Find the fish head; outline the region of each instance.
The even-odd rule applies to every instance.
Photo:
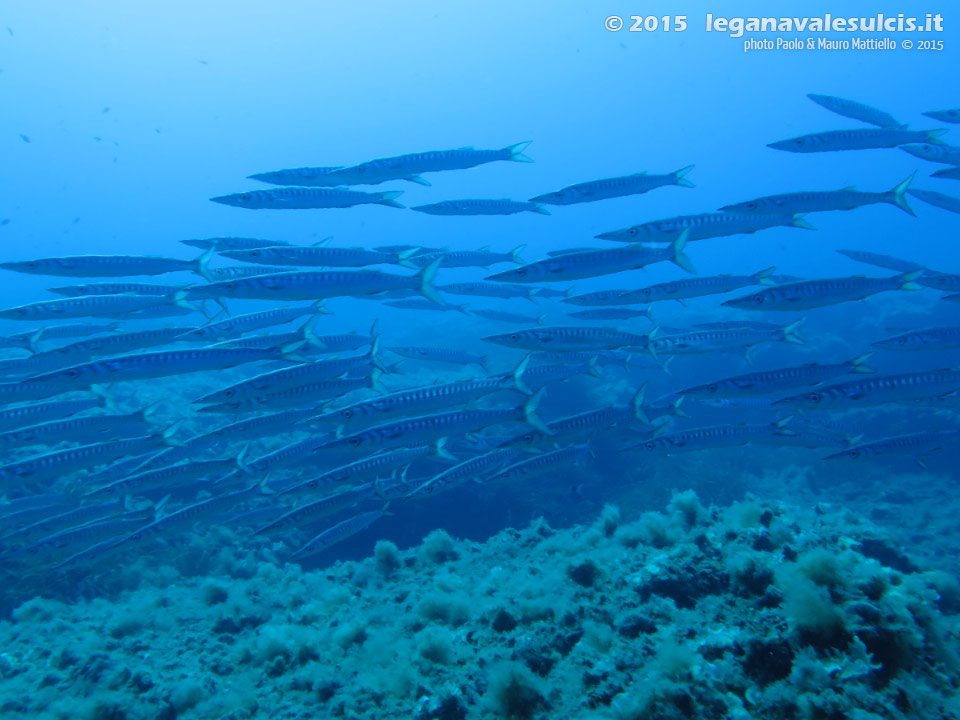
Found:
[[[220,204],[236,207],[255,207],[257,203],[260,199],[256,193],[239,193],[214,197],[209,199],[213,202]]]
[[[930,143],[921,143],[919,144],[909,144],[900,146],[900,149],[916,157],[923,159],[933,159],[939,157],[942,153],[942,149]]]
[[[523,282],[530,278],[531,272],[529,267],[521,265],[517,267],[488,276],[485,279],[489,281],[504,282]]]
[[[791,152],[805,152],[810,150],[812,145],[808,138],[803,136],[767,144],[768,148]]]
[[[827,456],[822,459],[827,460],[838,460],[855,461],[861,459],[866,455],[861,448],[855,447],[851,447],[839,452]]]
[[[783,405],[793,407],[797,407],[816,408],[824,401],[827,396],[822,392],[815,390],[810,391],[799,395],[782,398],[771,403],[772,406]]]
[[[886,339],[872,343],[872,346],[883,349],[890,349],[894,350],[907,348],[910,344],[910,336],[905,335],[895,337]]]
[[[512,332],[503,334],[485,337],[482,340],[508,347],[522,347],[522,342],[525,336],[525,333],[519,332]]]

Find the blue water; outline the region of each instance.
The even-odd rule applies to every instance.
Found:
[[[960,196],[960,183],[928,177],[942,167],[895,149],[806,154],[779,153],[765,145],[809,132],[868,127],[810,102],[807,92],[842,96],[881,108],[916,130],[948,126],[920,113],[960,106],[956,88],[960,33],[948,8],[888,2],[788,3],[737,2],[735,8],[692,3],[489,2],[485,3],[287,2],[113,2],[91,4],[41,3],[6,7],[0,17],[0,254],[4,261],[78,254],[151,254],[188,259],[198,255],[179,239],[240,235],[306,245],[330,237],[335,246],[417,245],[505,252],[523,244],[522,258],[532,262],[559,248],[613,246],[593,235],[650,220],[706,211],[763,195],[804,190],[888,190],[917,170],[914,187]],[[808,469],[808,483],[791,501],[850,502],[869,516],[873,503],[851,487],[851,465],[823,464],[827,451],[746,446],[659,461],[648,468],[606,446],[589,469],[565,467],[533,486],[468,489],[403,507],[307,567],[368,556],[377,537],[408,548],[436,527],[476,541],[543,515],[556,527],[590,521],[607,501],[642,510],[664,505],[673,490],[695,487],[705,502],[728,503],[759,489],[755,479],[792,465]],[[803,315],[805,345],[765,344],[753,353],[750,366],[736,353],[678,357],[667,375],[646,359],[628,372],[612,368],[603,382],[579,377],[547,392],[540,414],[550,420],[614,403],[625,404],[645,382],[649,401],[712,378],[808,362],[841,362],[870,351],[870,343],[906,330],[957,324],[957,304],[938,300],[943,293],[926,289],[798,313],[736,313],[720,308],[718,296],[654,305],[656,324],[679,327],[733,317],[787,323]],[[345,209],[253,212],[208,202],[212,196],[270,187],[244,178],[251,173],[310,165],[347,165],[403,153],[461,147],[497,148],[528,140],[531,164],[498,162],[463,171],[429,174],[430,188],[400,181],[356,190],[402,190],[406,207],[460,197],[526,199],[576,182],[640,172],[667,173],[691,164],[693,188],[667,187],[645,194],[503,217],[438,217],[373,205]],[[807,216],[815,231],[785,227],[691,243],[687,250],[700,275],[755,272],[767,267],[805,278],[892,274],[836,254],[841,247],[895,255],[943,272],[959,273],[958,216],[911,198],[916,218],[886,204]],[[704,30],[704,15],[841,13],[845,15],[944,12],[943,50],[743,51],[744,39]],[[509,327],[458,315],[390,309],[374,301],[334,298],[317,332],[365,332],[376,318],[389,345],[448,346],[488,355],[498,373],[513,367],[523,355],[479,340]],[[921,430],[957,430],[954,410],[873,411],[843,419],[864,427],[868,440]],[[956,480],[957,447],[949,447],[921,470],[910,456],[856,466],[878,494],[917,489],[898,485],[898,473]],[[688,277],[679,267],[663,262],[642,270],[557,285],[561,289],[631,288]],[[876,352],[869,363],[883,374],[957,366],[957,350],[921,353]],[[0,308],[54,298],[45,289],[72,280],[3,272]],[[682,32],[607,32],[604,17],[640,13],[659,16],[687,12],[689,28]],[[545,316],[548,324],[562,325],[569,306],[455,296],[453,302]],[[685,426],[766,422],[765,410],[700,408]],[[479,370],[406,362],[405,369],[421,384],[479,375]],[[508,266],[440,270],[440,284],[477,279]],[[164,418],[190,417],[189,398],[166,398]],[[0,336],[32,329],[36,324],[0,320]],[[899,43],[935,34],[881,33]],[[197,282],[196,276],[171,275],[144,282]],[[634,319],[620,328],[648,332],[650,322]],[[769,488],[771,499],[797,489],[786,483]],[[234,302],[244,313],[270,304]],[[808,33],[769,33],[768,37],[817,37]],[[908,535],[914,524],[890,525]],[[942,140],[959,144],[955,128]],[[69,596],[57,582],[52,594]]]

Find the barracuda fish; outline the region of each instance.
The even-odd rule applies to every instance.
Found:
[[[630,346],[644,348],[649,346],[649,336],[625,332],[610,328],[602,328],[587,326],[553,326],[526,330],[520,330],[505,334],[486,337],[481,340],[512,348],[539,351],[573,351],[615,349]]]
[[[24,361],[23,369],[33,375],[47,371],[71,366],[98,356],[122,354],[151,347],[166,345],[180,340],[181,336],[192,328],[173,327],[107,335],[88,339],[50,350],[39,352]]]
[[[51,421],[0,433],[0,448],[7,450],[38,445],[56,445],[60,442],[86,442],[101,441],[108,438],[126,438],[142,436],[150,433],[153,427],[148,419],[150,408],[126,414],[95,415]]]
[[[77,552],[77,548],[84,548],[132,531],[147,524],[153,519],[151,514],[143,511],[121,515],[114,519],[102,519],[93,521],[78,527],[71,527],[41,539],[17,552],[5,555],[4,558],[24,562],[24,572],[30,573],[45,569],[37,566],[46,566],[59,562]]]
[[[546,215],[552,214],[535,201],[524,202],[505,199],[461,199],[459,200],[451,200],[411,207],[412,210],[432,215],[449,216],[507,215],[523,212],[531,212]]]
[[[921,432],[893,437],[869,443],[861,444],[824,457],[825,460],[861,460],[893,455],[907,455],[915,458],[922,467],[926,467],[923,461],[925,457],[949,448],[956,448],[960,439],[960,430]]]
[[[529,358],[524,358],[511,374],[489,378],[441,384],[399,391],[330,411],[313,419],[313,423],[333,423],[344,427],[377,424],[404,417],[419,416],[432,411],[453,407],[474,401],[496,392],[511,391],[528,395],[533,394],[525,382]]]
[[[402,357],[415,360],[448,363],[463,366],[474,364],[479,365],[485,372],[489,372],[486,356],[482,356],[455,349],[411,346],[392,346],[385,349]]]
[[[326,178],[332,172],[341,169],[345,166],[319,166],[315,167],[309,167],[291,168],[248,175],[247,178],[270,184],[284,186],[303,186],[324,187],[345,184],[340,181],[331,181]]]
[[[769,148],[796,153],[809,153],[834,151],[891,148],[911,143],[929,143],[947,131],[943,129],[915,131],[890,128],[842,130],[810,134],[768,144]]]
[[[483,479],[483,484],[491,484],[524,480],[529,480],[540,476],[547,472],[555,472],[559,467],[575,466],[585,460],[587,456],[592,454],[589,444],[584,443],[559,449],[516,462],[494,474]]]
[[[74,400],[63,400],[37,404],[27,405],[0,411],[0,432],[7,432],[28,426],[37,425],[50,420],[64,419],[81,412],[91,409],[108,407],[108,399],[104,396]]]
[[[755,442],[757,438],[774,434],[790,434],[790,430],[785,427],[791,418],[785,418],[773,424],[730,424],[697,428],[651,437],[642,443],[626,448],[620,452],[637,452],[646,455],[670,455],[685,452],[691,452],[709,449],[741,446]]]
[[[628,407],[611,406],[574,415],[551,422],[547,426],[551,434],[546,435],[534,429],[529,429],[500,443],[499,448],[532,448],[552,444],[559,446],[585,438],[590,438],[625,423],[636,421],[646,425],[650,424],[644,405],[645,385],[637,391]],[[671,406],[674,410],[679,409],[680,399]]]
[[[766,330],[773,331],[778,330],[780,326],[773,323],[744,320],[733,320],[729,321],[721,321],[702,323],[697,323],[695,327],[705,330],[720,330],[741,329]]]
[[[243,489],[229,493],[220,494],[185,507],[164,516],[128,534],[116,539],[111,543],[92,551],[89,555],[83,558],[73,556],[62,563],[60,567],[70,564],[75,564],[82,559],[101,558],[108,550],[110,554],[137,544],[150,537],[158,536],[180,526],[189,526],[204,518],[232,508],[253,496],[254,492],[261,488],[265,480],[260,480]]]
[[[232,267],[212,268],[207,268],[207,279],[211,282],[222,282],[276,273],[275,269],[269,266],[230,266]]]
[[[957,166],[960,165],[960,147],[937,143],[924,143],[920,144],[903,145],[901,149],[906,152],[915,157],[933,162]]]
[[[313,404],[319,401],[336,399],[356,390],[368,388],[377,392],[385,392],[379,381],[381,372],[375,368],[370,375],[357,378],[339,378],[300,383],[260,394],[240,397],[233,400],[206,406],[198,409],[199,413],[225,413],[234,414],[246,412],[262,411]]]
[[[636,225],[623,229],[596,234],[596,238],[628,243],[657,242],[662,243],[675,241],[684,231],[688,231],[687,239],[690,241],[741,234],[750,234],[766,229],[783,226],[801,228],[811,230],[815,230],[801,215],[767,214],[749,214],[726,212],[715,212],[675,217]]]
[[[384,371],[379,358],[379,338],[376,338],[369,353],[355,357],[339,358],[297,365],[261,374],[204,396],[193,403],[204,404],[230,402],[242,398],[252,397],[321,380],[327,380],[341,376],[349,371],[360,370],[366,374],[375,370]]]
[[[478,481],[487,475],[512,462],[524,454],[522,449],[516,448],[505,448],[491,451],[460,463],[432,477],[406,494],[406,498],[421,495],[433,495],[443,491],[451,489],[468,481]]]
[[[523,384],[530,390],[539,389],[547,385],[560,383],[577,376],[590,376],[602,379],[604,377],[602,373],[597,367],[597,356],[593,355],[587,363],[581,364],[538,365],[525,371],[523,377]]]
[[[0,318],[14,320],[52,320],[62,318],[104,317],[118,316],[127,317],[136,312],[155,306],[173,303],[168,296],[111,295],[102,296],[81,296],[38,302],[7,309],[0,310]],[[196,310],[192,307],[187,307],[192,312]]]
[[[834,96],[809,93],[807,97],[819,105],[837,114],[871,124],[881,128],[906,129],[907,125],[900,123],[887,113],[862,103]]]
[[[803,345],[803,341],[796,332],[803,318],[773,331],[743,328],[724,330],[706,330],[662,337],[653,337],[655,331],[651,333],[647,350],[654,356],[676,354],[696,354],[723,351],[740,350],[764,342],[784,342]]]
[[[377,159],[331,172],[328,176],[332,181],[349,185],[356,184],[378,184],[389,180],[406,179],[427,172],[436,172],[471,168],[479,165],[501,160],[517,162],[533,162],[522,152],[531,142],[526,141],[495,150],[479,150],[469,147],[447,150],[422,152]]]
[[[472,315],[496,322],[501,322],[513,324],[530,324],[543,326],[544,314],[536,317],[528,316],[516,313],[502,311],[485,309],[474,309],[470,311]]]
[[[198,259],[186,260],[149,256],[102,255],[87,255],[47,258],[26,261],[0,262],[0,268],[23,273],[69,277],[127,277],[141,275],[157,275],[173,272],[194,272],[204,276],[206,265],[212,255],[212,251],[208,251]]]
[[[831,409],[863,407],[946,395],[960,390],[960,370],[946,368],[936,370],[877,376],[826,386],[806,393],[777,400],[772,404],[805,409]]]
[[[345,208],[368,204],[382,205],[395,208],[404,208],[396,199],[403,191],[391,191],[368,193],[337,187],[285,187],[275,189],[251,191],[209,198],[213,202],[230,206],[254,210],[267,209],[279,210],[286,209],[314,209]]]
[[[803,365],[751,373],[725,378],[709,383],[680,390],[677,394],[708,398],[735,398],[769,394],[799,387],[821,384],[850,373],[872,373],[876,371],[866,364],[872,352],[848,361],[832,364],[808,363]]]
[[[692,274],[697,274],[684,252],[689,232],[685,229],[673,242],[670,248],[652,248],[639,244],[632,244],[624,247],[563,255],[535,262],[489,276],[486,280],[521,283],[556,282],[595,277],[637,269],[659,262],[670,261]]]
[[[747,309],[785,311],[812,309],[862,299],[884,291],[901,290],[908,291],[919,290],[920,286],[915,281],[923,271],[915,271],[888,278],[869,278],[861,276],[815,280],[780,285],[746,296],[722,302],[724,306]]]
[[[331,494],[316,501],[304,504],[289,511],[272,521],[258,528],[253,532],[254,536],[281,531],[313,523],[330,515],[352,507],[373,494],[374,483],[365,483],[354,487],[344,487]]]
[[[947,292],[953,292],[960,291],[960,274],[956,274],[933,272],[926,271],[924,274],[917,278],[916,282],[924,286]]]
[[[363,512],[362,513],[347,519],[324,531],[293,552],[289,559],[309,556],[319,553],[333,545],[346,539],[368,528],[386,513],[382,510]]]
[[[239,455],[233,458],[206,460],[196,460],[142,472],[125,477],[109,484],[97,487],[82,494],[81,498],[92,498],[117,495],[124,496],[135,493],[143,494],[154,491],[167,491],[206,478],[222,476],[226,473],[238,469],[245,470],[244,459],[248,447],[244,446]]]
[[[231,338],[252,331],[289,323],[305,316],[313,316],[326,313],[322,300],[309,307],[281,308],[236,316],[200,327],[187,330],[175,338],[179,341],[195,341],[220,340]]]
[[[408,251],[412,251],[412,256],[428,254],[434,254],[446,252],[448,248],[438,248],[399,244],[397,245],[391,245],[377,246],[373,248],[374,251],[389,254],[399,254]]]
[[[411,249],[399,253],[391,254],[358,248],[343,248],[308,246],[282,246],[272,247],[220,251],[222,256],[244,262],[275,266],[360,267],[381,264],[397,264],[409,267],[416,267],[406,259],[415,253]]]
[[[415,299],[401,300],[382,303],[383,305],[399,309],[441,312],[459,312],[470,317],[471,313],[465,304],[457,305],[447,304],[443,305],[439,305],[429,300],[422,298],[413,298]]]
[[[452,435],[462,435],[491,426],[515,421],[524,422],[549,435],[549,431],[535,413],[544,392],[542,388],[522,406],[504,409],[486,410],[459,410],[451,412],[410,418],[375,426],[351,435],[325,443],[315,443],[314,452],[324,456],[345,451],[373,452],[400,447],[409,447],[438,441]]]
[[[902,273],[927,270],[923,266],[917,263],[882,254],[865,251],[842,249],[837,252],[855,261],[880,267]],[[922,283],[923,281],[922,277],[916,281]]]
[[[72,391],[57,384],[26,379],[11,381],[0,383],[0,405],[24,402],[45,399]]]
[[[52,385],[70,390],[85,389],[96,384],[164,377],[203,371],[224,369],[256,361],[284,359],[294,363],[301,360],[288,349],[278,348],[263,349],[195,348],[182,350],[173,350],[134,354],[94,361],[47,373],[30,378],[31,382]]]
[[[960,167],[952,167],[952,168],[940,170],[932,173],[931,177],[947,179],[960,179]]]
[[[51,480],[82,469],[90,469],[96,466],[113,462],[128,456],[144,453],[150,449],[175,444],[172,438],[181,423],[177,422],[159,434],[123,439],[107,442],[85,445],[35,456],[0,466],[0,480],[10,483],[16,480],[35,482]]]
[[[214,237],[212,238],[179,240],[183,244],[205,250],[212,249],[218,253],[228,250],[246,250],[256,248],[286,246],[291,244],[287,242],[276,240],[269,240],[241,237]]]
[[[695,167],[691,165],[664,175],[649,175],[644,172],[624,176],[579,183],[565,187],[557,191],[544,194],[531,198],[530,202],[562,206],[640,194],[665,186],[674,185],[685,187],[696,187],[684,177]]]
[[[542,288],[533,288],[523,285],[512,285],[504,283],[472,282],[464,282],[445,285],[437,288],[445,293],[472,296],[501,298],[505,299],[522,298],[537,304],[537,297],[541,295]]]
[[[960,214],[960,198],[958,198],[934,191],[922,190],[911,190],[910,194],[928,204],[955,213]]]
[[[310,493],[336,486],[351,485],[369,480],[375,480],[387,474],[392,474],[398,469],[407,467],[416,461],[434,453],[438,450],[429,444],[409,449],[383,453],[362,459],[295,483],[279,490],[280,495],[300,493]],[[439,446],[440,450],[445,443],[441,442]]]
[[[908,189],[916,174],[915,173],[887,192],[862,192],[850,187],[835,191],[809,191],[766,196],[749,201],[725,206],[719,209],[726,212],[766,214],[772,213],[793,214],[814,212],[851,210],[874,204],[892,204],[912,216],[917,216],[909,205],[905,196],[907,192],[914,193]]]
[[[568,315],[572,318],[591,321],[606,320],[629,320],[643,317],[652,320],[649,307],[642,310],[634,310],[627,308],[622,308],[610,307],[608,308],[599,308],[573,312]]]
[[[104,503],[75,507],[42,519],[5,536],[1,538],[5,543],[18,542],[28,542],[33,539],[44,537],[56,532],[119,513],[123,510],[123,503],[119,501],[111,501]]]
[[[317,300],[325,298],[371,294],[411,287],[438,304],[443,304],[432,283],[441,260],[436,259],[413,275],[401,275],[369,270],[331,271],[297,271],[272,273],[194,286],[178,294],[177,299],[231,298],[277,300]]]
[[[774,266],[753,274],[743,276],[727,275],[687,278],[681,280],[662,283],[634,290],[609,290],[568,297],[560,302],[587,306],[644,304],[668,300],[676,300],[681,302],[685,299],[729,292],[753,285],[763,285],[767,286],[775,284],[768,278],[775,272]]]
[[[121,282],[119,283],[94,283],[79,285],[48,288],[49,292],[68,297],[74,297],[98,295],[106,295],[129,294],[147,296],[172,296],[186,286],[180,285],[164,285],[143,283]]]
[[[485,249],[474,251],[446,251],[434,254],[428,254],[410,257],[407,261],[419,267],[423,267],[436,262],[440,263],[439,267],[451,268],[456,267],[481,267],[485,268],[495,264],[506,263],[522,264],[523,260],[519,256],[526,246],[520,245],[510,252],[504,253],[491,252]]]
[[[960,348],[960,327],[952,326],[950,327],[939,327],[909,332],[897,336],[872,343],[873,347],[889,350],[916,351],[941,350]]]

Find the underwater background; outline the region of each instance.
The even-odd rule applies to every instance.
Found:
[[[959,718],[958,416],[960,381],[909,398],[822,411],[752,402],[674,402],[683,389],[747,373],[861,358],[881,377],[960,367],[957,341],[898,353],[872,344],[912,331],[959,326],[952,291],[922,283],[932,273],[959,288],[958,213],[907,194],[911,214],[884,202],[846,211],[798,213],[813,229],[783,226],[689,241],[685,249],[697,276],[670,262],[584,278],[537,281],[558,296],[495,298],[442,293],[442,301],[463,309],[393,307],[374,293],[327,297],[311,331],[322,336],[357,334],[369,340],[308,359],[360,357],[379,333],[385,393],[510,374],[529,352],[483,339],[520,330],[585,326],[661,338],[696,332],[706,323],[754,321],[798,326],[802,344],[772,342],[657,356],[634,344],[596,346],[544,386],[535,415],[546,423],[613,406],[628,420],[588,425],[565,439],[577,452],[530,473],[485,484],[479,471],[442,494],[406,494],[452,466],[484,455],[532,426],[493,424],[446,436],[446,451],[384,472],[374,492],[315,523],[264,536],[257,529],[322,492],[287,502],[283,486],[405,445],[375,446],[367,455],[248,473],[241,466],[295,442],[328,441],[337,427],[291,426],[237,438],[181,461],[242,458],[232,484],[197,482],[123,494],[122,510],[148,523],[254,481],[263,486],[229,506],[104,553],[70,562],[92,542],[36,558],[12,511],[1,511],[0,717],[21,718],[721,718]],[[0,262],[80,255],[146,255],[195,261],[204,251],[180,240],[231,237],[367,250],[383,246],[509,253],[530,264],[562,249],[621,247],[596,235],[664,218],[704,213],[762,196],[803,191],[890,191],[915,173],[909,187],[960,198],[958,180],[930,175],[949,167],[892,147],[841,152],[783,153],[768,144],[810,133],[871,127],[810,102],[808,92],[847,98],[884,110],[913,131],[953,127],[923,113],[958,107],[956,33],[950,8],[879,2],[708,5],[691,3],[488,2],[36,3],[6,6],[0,14],[0,146]],[[391,193],[406,208],[460,198],[525,200],[577,183],[644,172],[662,176],[692,165],[683,186],[508,215],[441,216],[384,206],[252,211],[209,199],[274,188],[246,176],[283,168],[349,166],[401,154],[466,147],[497,149],[528,141],[529,163],[491,162],[468,169],[426,174],[427,186],[399,179],[350,189]],[[892,256],[924,267],[914,289],[786,312],[749,311],[720,304],[764,288],[651,303],[650,317],[588,321],[570,317],[569,295],[775,268],[776,282],[898,274],[839,254],[842,248]],[[704,16],[914,14],[943,13],[942,50],[743,50],[746,38],[704,29]],[[111,405],[80,416],[148,412],[153,433],[172,428],[179,442],[257,413],[197,413],[199,397],[290,363],[264,362],[103,385]],[[0,447],[3,503],[64,494],[37,522],[91,502],[77,499],[122,460],[32,479],[19,471],[23,462],[88,443],[53,437],[41,444]],[[0,337],[27,333],[29,347],[2,349],[7,387],[31,381],[7,364],[79,339],[48,341],[43,329],[74,321],[2,317]],[[52,277],[7,269],[0,287],[0,308],[56,300],[49,287],[117,279]],[[778,427],[790,431],[646,454],[629,448],[696,428]],[[213,300],[185,317],[111,316],[121,331],[201,326],[228,318]],[[688,15],[684,32],[608,32],[605,17]],[[925,450],[825,461],[853,446],[927,432]],[[320,553],[290,556],[332,525],[380,509],[387,512]],[[436,285],[477,281],[517,267],[509,258],[491,266],[436,267]],[[485,363],[423,361],[390,353],[396,346],[442,348],[485,357]],[[227,299],[230,316],[310,302]],[[515,407],[517,393],[416,413]],[[192,286],[217,280],[183,272],[131,280]],[[333,410],[379,396],[361,388],[327,400]],[[528,324],[484,318],[477,310],[521,314]],[[547,440],[518,459],[544,456],[558,448]],[[204,255],[211,269],[240,264],[228,257]],[[816,38],[818,33],[772,32],[753,37]],[[117,427],[103,431],[96,443],[130,437]],[[382,487],[409,479],[420,481],[393,495]],[[956,127],[930,142],[958,145]],[[412,276],[419,268],[382,266],[376,270]],[[39,395],[1,410],[64,398]],[[68,387],[67,399],[92,397],[87,387]],[[329,491],[365,488],[347,477]],[[630,413],[640,388],[644,421]],[[820,385],[874,377],[853,373]],[[896,44],[919,35],[889,32]]]

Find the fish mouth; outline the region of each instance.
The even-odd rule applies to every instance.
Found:
[[[545,194],[537,196],[528,199],[528,202],[539,203],[544,203],[549,201],[550,194]]]
[[[609,231],[593,236],[598,239],[605,239],[609,240],[616,239],[620,235],[622,231]]]

